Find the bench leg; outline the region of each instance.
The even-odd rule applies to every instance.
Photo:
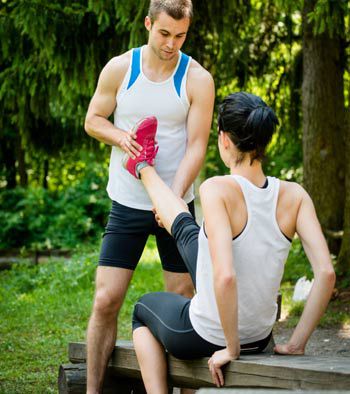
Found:
[[[86,394],[86,364],[66,364],[60,366],[59,370],[58,385],[58,390],[59,394]],[[116,376],[113,376],[112,372],[107,369],[106,375],[103,388],[103,394],[146,394],[146,392],[142,381],[137,379],[129,378],[120,378]]]

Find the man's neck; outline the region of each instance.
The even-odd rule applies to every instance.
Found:
[[[170,60],[163,60],[158,57],[154,52],[152,48],[148,45],[145,45],[143,53],[143,68],[154,76],[165,79],[161,77],[169,76],[174,70],[178,61],[179,54]]]

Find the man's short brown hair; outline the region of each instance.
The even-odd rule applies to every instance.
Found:
[[[193,13],[192,0],[151,0],[148,12],[148,16],[150,17],[152,24],[156,20],[158,16],[161,12],[165,12],[168,15],[177,20],[179,20],[187,17],[192,20]]]

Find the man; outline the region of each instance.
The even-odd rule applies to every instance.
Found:
[[[126,154],[133,158],[139,155],[142,148],[136,141],[136,132],[130,129],[142,118],[151,115],[156,117],[158,122],[157,137],[159,149],[155,165],[163,180],[193,209],[193,182],[199,171],[204,159],[211,123],[214,99],[214,84],[211,75],[196,62],[180,51],[185,40],[192,16],[192,5],[190,0],[151,0],[148,16],[145,19],[145,26],[149,33],[148,45],[132,50],[110,60],[101,72],[96,91],[92,99],[86,116],[85,129],[89,135],[112,146],[112,150],[107,190],[113,204],[101,249],[99,265],[97,269],[95,297],[87,335],[87,393],[97,393],[101,390],[105,368],[116,339],[116,318],[120,309],[135,267],[140,257],[149,234],[155,233],[164,272],[166,290],[190,297],[194,293],[190,277],[173,241],[163,228],[158,227],[152,212],[152,204],[140,181],[129,174],[122,166],[122,157]],[[114,125],[107,119],[114,111]]]

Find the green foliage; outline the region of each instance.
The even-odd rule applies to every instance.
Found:
[[[51,129],[51,135],[74,134],[78,137],[77,130],[81,127],[89,100],[95,88],[98,75],[105,63],[112,57],[128,49],[131,44],[140,44],[145,37],[142,18],[146,12],[147,2],[128,1],[127,3],[111,1],[98,2],[94,1],[57,1],[49,2],[39,0],[31,1],[22,0],[18,1],[9,1],[2,5],[1,13],[0,34],[8,39],[1,41],[1,52],[0,62],[3,70],[0,74],[0,102],[10,110],[13,125],[19,128],[24,135],[31,133],[27,141],[32,142],[33,133],[41,132],[43,127],[38,128],[38,122],[46,129]],[[45,149],[46,145],[42,142],[41,147]]]
[[[332,38],[335,34],[336,35],[344,36],[344,15],[350,15],[350,3],[346,0],[318,0],[315,5],[313,10],[308,15],[308,22],[313,23],[314,29],[314,34],[318,35],[323,33],[327,31]]]
[[[283,275],[281,292],[282,294],[282,300],[283,314],[287,316],[287,327],[295,327],[299,320],[305,306],[305,302],[301,301],[293,301],[292,297],[294,291],[294,287],[298,279],[304,276],[309,280],[312,280],[314,276],[311,265],[308,260],[299,239],[294,239],[285,267],[284,275]],[[321,327],[342,326],[350,323],[350,316],[344,309],[341,301],[337,300],[332,301],[325,314],[318,325]]]
[[[66,184],[61,182],[56,190],[48,190],[41,187],[18,188],[11,190],[5,190],[0,193],[0,220],[3,224],[0,228],[0,248],[23,247],[30,249],[72,248],[81,243],[94,240],[102,234],[110,206],[110,201],[105,191],[106,179],[106,170],[102,164],[98,165],[88,161],[92,157],[82,156],[86,160],[76,163],[78,174],[71,173],[67,174]],[[50,181],[55,182],[55,177]]]
[[[227,36],[231,41],[230,45],[226,44],[224,55],[210,56],[215,63],[212,68],[211,63],[208,67],[216,72],[217,99],[218,103],[228,94],[235,91],[244,90],[260,96],[274,109],[280,122],[280,126],[268,150],[268,160],[265,164],[265,168],[268,174],[291,180],[300,180],[301,176],[302,155],[301,114],[301,100],[300,93],[302,79],[301,28],[302,23],[300,2],[282,2],[270,1],[264,4],[260,1],[252,1],[248,11],[244,15],[244,22],[235,27],[235,31],[229,30],[223,32],[223,36]],[[228,171],[220,161],[217,148],[217,142],[216,123],[214,123],[214,131],[211,135],[206,160],[205,177]]]
[[[310,264],[306,256],[300,241],[298,238],[293,241],[292,247],[289,254],[288,259],[285,265],[285,269],[283,279],[284,282],[290,282],[295,284],[298,279],[306,275],[307,279],[313,279],[313,272]]]
[[[281,289],[282,297],[282,313],[286,318],[286,322],[284,322],[286,326],[292,328],[296,326],[301,316],[305,306],[305,302],[301,301],[293,301],[292,299],[294,288],[294,282],[292,287],[290,282],[284,282]],[[332,300],[327,309],[325,313],[321,319],[317,327],[324,328],[337,327],[341,327],[346,326],[350,324],[350,318],[349,313],[345,310],[344,306],[344,302],[337,300]]]
[[[131,47],[144,43],[147,37],[142,18],[147,14],[148,0],[122,2],[110,1],[55,1],[48,3],[42,0],[28,1],[6,1],[0,14],[3,21],[0,32],[8,40],[2,40],[0,63],[4,66],[0,76],[0,107],[9,114],[10,128],[20,129],[22,143],[28,148],[34,146],[34,152],[25,158],[30,166],[37,152],[44,153],[46,157],[58,157],[61,151],[88,144],[88,140],[83,140],[81,130],[88,102],[94,90],[99,72],[108,60]],[[294,179],[301,165],[300,106],[300,68],[301,2],[261,1],[224,1],[204,3],[194,0],[194,19],[184,49],[207,68],[214,76],[218,93],[218,101],[229,92],[243,89],[263,96],[267,103],[274,107],[281,121],[282,127],[271,151],[270,169],[274,175],[282,175],[282,170],[287,169],[287,179]],[[211,136],[204,176],[224,173],[225,169],[219,158],[216,146],[216,131]]]
[[[2,55],[0,59],[4,71],[0,73],[0,104],[9,111],[12,126],[20,129],[26,145],[31,144],[53,155],[62,144],[76,144],[82,139],[78,131],[82,125],[89,98],[93,92],[99,72],[109,59],[131,47],[144,43],[147,37],[142,21],[147,12],[148,1],[117,2],[108,0],[102,2],[92,1],[54,1],[49,3],[42,0],[28,1],[7,1],[1,9],[1,36],[8,38],[1,43]],[[297,29],[301,22],[290,17],[297,11],[295,6],[256,1],[247,2],[237,1],[204,2],[194,1],[194,18],[190,33],[184,49],[211,71],[219,88],[229,85],[236,79],[238,88],[251,90],[249,80],[269,90],[268,97],[282,90],[284,84],[274,77],[277,70],[284,70],[281,77],[289,75],[286,69],[291,57],[283,47],[290,45],[292,34],[298,37]],[[261,78],[265,73],[270,75],[266,82],[252,79]]]

